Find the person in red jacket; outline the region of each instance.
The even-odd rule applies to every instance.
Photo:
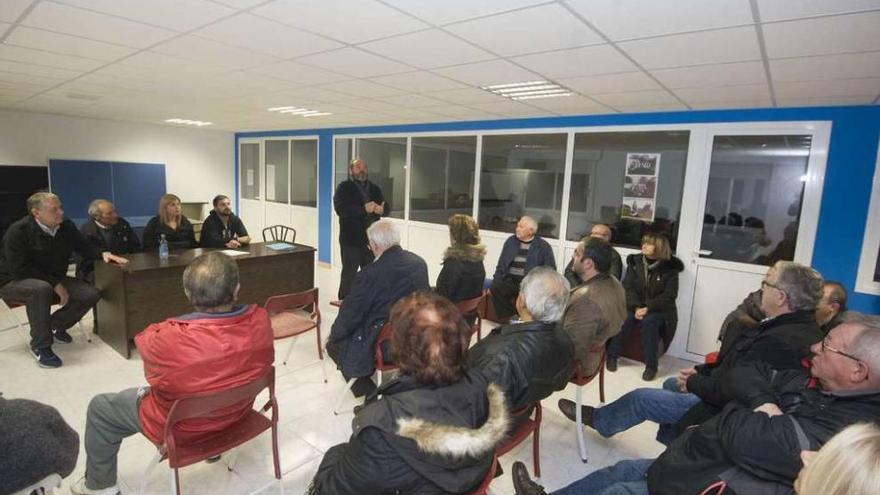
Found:
[[[151,325],[135,337],[135,342],[144,363],[144,370],[149,387],[130,388],[117,393],[100,394],[93,398],[88,407],[85,438],[87,460],[85,475],[70,490],[75,494],[114,495],[120,492],[116,484],[118,450],[124,438],[140,432],[157,445],[164,443],[162,436],[168,412],[175,400],[189,396],[214,393],[244,385],[257,379],[266,373],[274,361],[273,335],[267,312],[257,305],[235,305],[240,286],[238,267],[233,259],[219,252],[210,252],[194,259],[182,274],[185,294],[194,307],[195,312]],[[181,422],[175,427],[176,438],[183,442],[196,442],[234,424],[252,408],[252,401],[246,400],[211,416]]]

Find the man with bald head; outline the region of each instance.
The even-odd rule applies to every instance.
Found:
[[[516,314],[516,308],[514,302],[518,296],[522,279],[534,268],[538,266],[548,266],[555,269],[555,258],[551,246],[543,239],[536,235],[537,229],[537,222],[531,217],[523,215],[517,223],[514,234],[505,241],[493,278],[491,288],[492,300],[497,316],[502,319],[507,319]]]
[[[595,224],[592,228],[590,234],[581,239],[581,242],[588,238],[597,238],[609,243],[611,242],[612,232],[609,226],[604,224]],[[622,260],[620,254],[612,248],[612,259],[611,266],[608,273],[613,276],[619,281],[622,280]],[[575,271],[573,265],[573,260],[571,260],[563,273],[573,289],[585,281]]]
[[[89,220],[81,225],[79,230],[91,244],[95,246],[101,252],[108,251],[116,255],[140,252],[142,250],[140,241],[128,222],[118,215],[115,205],[106,199],[95,199],[90,204],[88,210]],[[78,257],[76,273],[78,279],[83,280],[89,283],[94,283],[94,260]]]

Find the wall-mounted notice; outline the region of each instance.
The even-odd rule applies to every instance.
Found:
[[[630,218],[646,221],[653,221],[655,213],[655,206],[661,154],[657,153],[627,153],[625,168],[624,189],[622,201],[621,217]]]
[[[276,168],[274,164],[266,164],[266,200],[271,201],[275,201],[275,170]]]

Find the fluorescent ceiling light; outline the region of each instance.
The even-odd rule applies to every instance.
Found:
[[[543,98],[562,97],[567,96],[571,96],[572,93],[566,92],[564,93],[542,94],[538,95],[526,96],[515,97],[511,99],[518,100],[523,100]]]
[[[511,83],[499,84],[481,87],[484,90],[500,96],[514,100],[523,100],[537,98],[543,98],[565,96],[569,96],[573,93],[568,89],[552,82],[551,81],[535,81]]]
[[[305,117],[332,115],[332,113],[293,106],[280,106],[266,109],[271,112],[275,112],[290,115]]]
[[[197,120],[184,119],[176,118],[172,118],[170,119],[166,119],[165,122],[174,124],[185,125],[190,125],[200,127],[205,126],[212,125],[212,122],[203,121]]]

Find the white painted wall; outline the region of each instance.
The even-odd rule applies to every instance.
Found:
[[[183,202],[210,201],[217,193],[234,197],[233,173],[234,151],[234,136],[231,132],[148,124],[133,123],[45,114],[0,110],[0,165],[47,165],[49,158],[161,163],[166,164],[166,190],[183,198]]]

